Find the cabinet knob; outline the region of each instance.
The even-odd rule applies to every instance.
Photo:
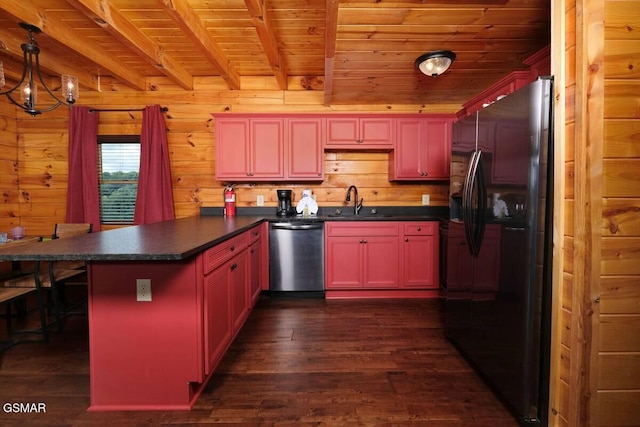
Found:
[[[230,247],[230,251],[234,251],[235,249],[235,245],[233,245]]]
[[[405,242],[409,242],[409,238],[405,238]]]
[[[367,241],[366,238],[365,240],[364,238],[363,243],[365,243],[366,245]]]
[[[236,269],[237,268],[237,264],[235,263],[234,262],[231,266],[231,269],[232,271]]]
[[[421,227],[417,227],[417,231],[421,231]]]
[[[363,140],[362,139],[358,139],[357,141],[356,139],[356,143],[361,144],[363,143]]]

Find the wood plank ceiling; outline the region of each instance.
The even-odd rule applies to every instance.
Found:
[[[138,91],[161,90],[165,87],[193,90],[199,81],[218,81],[227,88],[241,91],[252,78],[268,79],[274,89],[323,91],[325,104],[410,104],[463,103],[511,72],[527,68],[522,61],[550,43],[550,0],[397,0],[134,0],[1,0],[0,5],[0,59],[4,64],[8,87],[20,77],[22,56],[20,45],[26,41],[26,32],[17,25],[24,21],[43,29],[36,39],[42,50],[40,63],[55,88],[60,74],[77,75],[83,90],[104,90],[103,82],[110,82],[110,87],[125,85]],[[443,49],[455,51],[457,58],[448,72],[436,78],[424,76],[414,66],[415,59],[423,53]]]

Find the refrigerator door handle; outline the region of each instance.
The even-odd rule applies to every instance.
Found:
[[[478,150],[476,158],[476,171],[475,171],[477,183],[477,198],[478,196],[477,204],[476,221],[474,221],[474,240],[475,244],[474,249],[474,254],[477,258],[479,254],[483,239],[486,224],[487,194],[482,157],[482,151]]]
[[[476,183],[476,172],[478,163],[478,152],[474,151],[471,157],[468,170],[465,179],[465,183],[463,197],[463,219],[466,239],[470,253],[475,256],[476,252],[475,247],[476,246],[474,228],[475,230],[475,214],[472,201],[473,193],[473,189]]]

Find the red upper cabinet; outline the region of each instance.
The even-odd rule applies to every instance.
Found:
[[[284,124],[282,118],[266,118],[224,117],[216,119],[216,179],[223,181],[234,180],[238,181],[243,180],[271,180],[284,178]]]
[[[393,134],[393,119],[390,117],[369,117],[345,115],[331,116],[326,118],[327,134],[326,149],[392,149],[394,145]]]
[[[222,118],[216,119],[215,126],[215,135],[216,143],[215,147],[216,161],[216,178],[220,180],[231,178],[241,177],[246,178],[249,173],[249,148],[250,130],[249,119],[245,118]]]
[[[284,177],[284,137],[283,120],[275,118],[271,119],[250,119],[251,129],[250,147],[251,161],[251,177],[271,179]]]
[[[523,61],[523,63],[530,66],[531,79],[532,81],[536,79],[540,76],[547,76],[551,75],[551,64],[550,57],[551,53],[550,48],[550,44],[530,57]]]
[[[530,71],[515,71],[493,85],[463,105],[466,115],[469,115],[502,98],[525,86],[532,81],[531,75]]]
[[[389,164],[389,180],[434,180],[449,179],[449,173],[451,142],[451,132],[453,117],[422,117],[417,118],[397,118],[396,123],[396,148],[391,154]]]
[[[316,117],[293,117],[270,115],[229,115],[216,116],[216,178],[221,181],[267,181],[300,180],[310,181],[323,179],[323,146],[325,127],[324,119]]]
[[[325,129],[325,122],[323,118],[305,117],[285,118],[286,130],[286,153],[287,161],[285,166],[286,174],[286,178],[294,180],[322,180],[324,176],[324,170],[323,165],[324,157],[323,145]]]

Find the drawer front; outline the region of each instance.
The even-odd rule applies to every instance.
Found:
[[[247,232],[248,236],[248,245],[252,244],[260,238],[261,234],[261,226],[256,226],[251,229]]]
[[[204,270],[204,274],[207,274],[232,257],[240,252],[247,247],[247,232],[232,238],[204,252],[204,259],[203,264]]]
[[[400,231],[399,226],[400,222],[388,221],[377,222],[369,221],[347,221],[343,222],[329,222],[325,223],[325,229],[327,237],[342,236],[350,237],[354,236],[358,237],[363,236],[398,236]]]
[[[426,222],[406,222],[404,225],[404,235],[436,235],[439,224],[437,221],[428,221]]]

